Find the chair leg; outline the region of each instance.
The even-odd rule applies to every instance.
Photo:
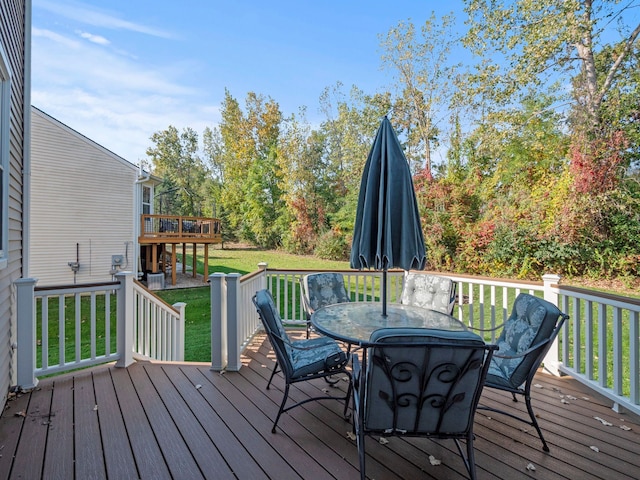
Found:
[[[365,436],[362,430],[361,426],[355,430],[357,430],[356,434],[356,439],[358,451],[359,458],[360,472],[360,476],[361,480],[366,480],[365,465]]]
[[[280,417],[284,411],[286,402],[288,397],[289,388],[289,384],[288,383],[285,387],[284,396],[277,415],[272,428],[272,433],[276,433],[276,427]]]
[[[347,413],[352,394],[353,388],[352,383],[350,378],[349,380],[349,384],[345,399],[345,404],[343,412],[343,416],[347,421],[350,417],[351,416]]]
[[[543,449],[545,452],[549,452],[549,448],[544,438],[541,428],[540,428],[531,404],[531,398],[529,394],[525,395],[524,394],[526,406],[531,420],[531,424],[536,430],[543,444]]]
[[[467,440],[467,459],[466,464],[471,480],[476,480],[476,474],[475,459],[473,441],[473,434],[471,434]]]
[[[272,380],[278,371],[278,362],[276,361],[274,368],[272,372],[266,388],[267,389],[269,389],[271,384]]]

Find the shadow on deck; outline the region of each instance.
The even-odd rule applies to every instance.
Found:
[[[265,336],[258,336],[245,354],[241,372],[213,373],[206,364],[168,364],[140,362],[122,370],[109,365],[43,380],[35,391],[17,396],[9,402],[0,422],[0,478],[35,479],[39,478],[184,479],[208,478],[223,479],[359,479],[356,443],[346,437],[352,426],[342,418],[339,402],[312,402],[283,415],[276,434],[271,434],[271,425],[281,399],[283,383],[276,380],[271,390],[264,389],[275,360]],[[544,453],[535,432],[506,417],[492,418],[479,411],[476,417],[476,460],[479,479],[636,479],[640,470],[640,424],[636,416],[616,414],[608,407],[608,403],[571,378],[556,378],[541,373],[535,378],[540,387],[533,392],[534,404],[552,452]],[[374,479],[463,479],[466,472],[452,441],[390,438],[386,445],[367,439],[367,473]],[[510,396],[485,390],[481,402],[522,410],[523,403],[513,403]],[[320,380],[292,386],[291,397],[302,398],[328,386]],[[429,454],[442,461],[441,465],[430,465]],[[339,388],[344,389],[347,382],[339,382]]]

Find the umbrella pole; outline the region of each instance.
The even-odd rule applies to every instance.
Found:
[[[383,270],[382,285],[382,316],[385,317],[387,316],[387,270],[385,269]]]

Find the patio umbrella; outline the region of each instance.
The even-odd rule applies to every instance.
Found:
[[[424,241],[413,183],[409,165],[389,120],[385,115],[381,123],[366,162],[362,177],[357,208],[350,261],[351,268],[360,270],[365,268],[383,271],[382,284],[382,315],[386,317],[387,297],[386,286],[387,272],[388,268],[416,269],[423,270],[426,262]]]

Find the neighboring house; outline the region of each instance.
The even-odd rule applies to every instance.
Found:
[[[129,162],[40,110],[32,106],[31,161],[32,165],[31,214],[31,263],[30,276],[38,280],[38,286],[110,281],[118,271],[138,271],[140,214],[153,212],[153,190],[159,179],[142,174],[139,167]]]
[[[0,0],[0,406],[4,406],[10,386],[15,384],[16,301],[13,282],[28,274],[28,237],[29,159],[29,133],[31,22],[31,0]]]

